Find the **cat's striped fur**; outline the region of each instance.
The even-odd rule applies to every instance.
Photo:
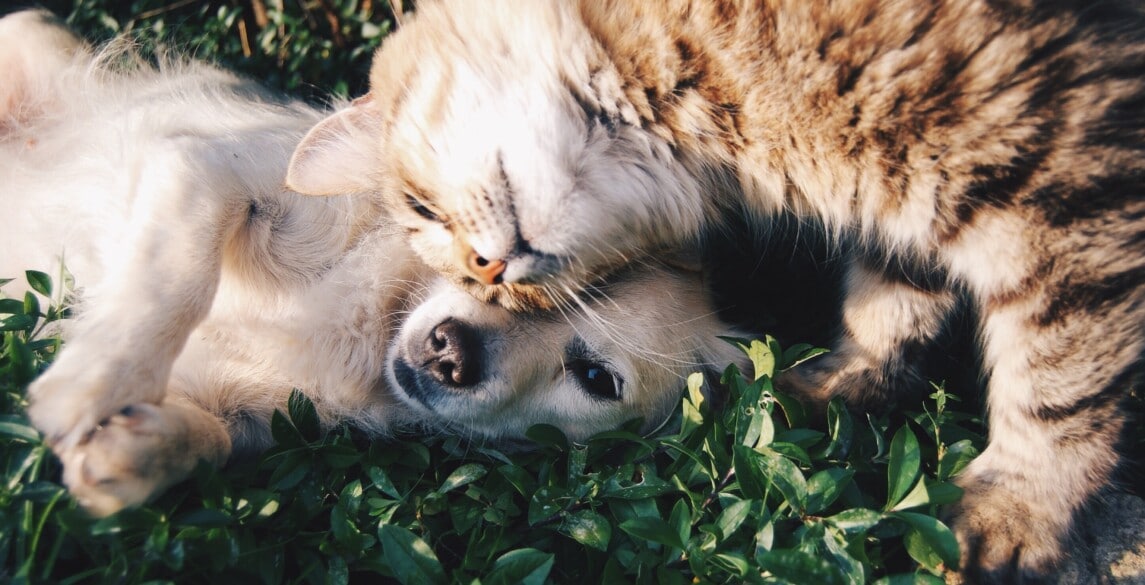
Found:
[[[778,214],[823,230],[852,256],[842,335],[832,355],[787,378],[788,386],[818,397],[841,394],[856,404],[878,400],[911,376],[911,348],[927,343],[962,292],[976,301],[989,388],[990,445],[959,479],[966,492],[951,521],[963,549],[963,571],[972,581],[1009,583],[1046,574],[1060,558],[1073,516],[1108,479],[1118,460],[1113,446],[1125,423],[1123,397],[1142,384],[1145,308],[1145,7],[1138,1],[908,0],[691,0],[504,0],[479,2],[419,3],[419,15],[385,43],[375,61],[370,98],[314,130],[296,154],[288,180],[302,192],[382,190],[417,251],[434,267],[508,307],[543,305],[644,254],[695,242],[725,214],[744,210],[763,228]]]

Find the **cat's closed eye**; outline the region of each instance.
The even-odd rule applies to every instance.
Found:
[[[427,220],[437,222],[442,222],[442,218],[418,198],[412,194],[406,193],[405,196],[407,205],[416,213]]]

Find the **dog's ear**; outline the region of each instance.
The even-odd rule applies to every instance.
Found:
[[[3,119],[20,120],[50,110],[56,101],[58,89],[54,82],[73,61],[89,55],[86,45],[78,36],[66,27],[65,23],[46,10],[34,9],[9,14],[0,19],[0,130],[5,126]]]
[[[370,108],[370,97],[368,93],[350,105],[325,119],[309,131],[296,148],[290,161],[286,177],[286,188],[305,195],[330,196],[372,190],[376,184],[371,180],[377,163],[376,150],[382,129],[379,118]]]

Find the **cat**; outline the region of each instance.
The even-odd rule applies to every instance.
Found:
[[[292,388],[310,396],[325,428],[347,422],[380,440],[400,431],[453,434],[515,447],[526,445],[526,430],[535,423],[551,423],[575,442],[640,418],[643,432],[653,432],[678,409],[686,375],[705,370],[710,381],[730,362],[746,367],[746,355],[717,337],[746,335],[718,318],[699,271],[649,262],[597,284],[596,294],[552,313],[521,314],[480,302],[432,273],[417,260],[379,202],[366,198],[307,199],[282,188],[287,161],[297,142],[326,112],[282,97],[209,64],[162,58],[158,70],[122,42],[94,51],[46,13],[31,10],[0,18],[0,129],[0,199],[7,217],[0,239],[0,275],[21,275],[29,266],[71,271],[79,288],[70,302],[78,316],[60,323],[65,345],[56,360],[29,389],[29,416],[63,462],[65,483],[84,510],[102,516],[149,500],[189,474],[200,459],[219,466],[233,456],[247,456],[269,446],[271,414],[286,407]],[[0,287],[0,293],[21,297],[31,286],[23,278]]]
[[[989,447],[958,479],[965,493],[949,517],[962,551],[962,572],[969,581],[1007,583],[1046,576],[1061,559],[1074,516],[1108,479],[1119,459],[1114,446],[1125,424],[1124,398],[1142,385],[1145,305],[1145,6],[1129,0],[854,0],[849,2],[682,0],[462,0],[425,3],[376,53],[368,96],[314,128],[295,153],[286,177],[295,190],[314,195],[355,191],[382,194],[419,257],[472,293],[515,310],[550,306],[621,266],[699,245],[729,217],[747,217],[761,234],[775,221],[796,223],[831,240],[849,258],[841,334],[829,357],[809,363],[778,382],[812,401],[840,395],[856,406],[877,405],[917,380],[910,357],[929,341],[960,294],[974,302],[988,387]]]

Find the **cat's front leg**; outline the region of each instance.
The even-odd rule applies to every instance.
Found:
[[[126,181],[129,192],[130,220],[125,234],[112,234],[110,240],[117,243],[106,259],[106,271],[99,283],[79,282],[85,291],[79,317],[71,328],[63,351],[52,366],[29,388],[30,418],[57,452],[63,454],[101,423],[128,405],[162,402],[172,364],[192,330],[208,313],[220,278],[222,247],[244,217],[241,196],[224,172],[226,166],[210,162],[218,154],[204,153],[204,142],[188,137],[166,139],[147,148],[146,164]]]
[[[1106,484],[1119,460],[1115,448],[1126,421],[1122,404],[1132,387],[1141,387],[1144,375],[1142,333],[1141,298],[1131,298],[1119,305],[1106,298],[1085,309],[1063,305],[1091,300],[1070,292],[1082,279],[1064,279],[1057,288],[1047,284],[1024,295],[1001,296],[983,305],[984,364],[989,374],[989,445],[956,480],[966,493],[952,510],[950,524],[961,544],[963,572],[972,583],[1031,583],[1051,573],[1064,554],[1073,521],[1089,499]]]
[[[61,454],[61,460],[64,466],[63,480],[82,508],[96,516],[106,516],[123,508],[139,505],[151,499],[173,484],[187,478],[200,460],[219,467],[226,462],[231,450],[231,442],[223,422],[217,417],[194,405],[176,400],[169,400],[160,405],[143,403],[126,407],[89,432],[76,446]]]
[[[921,352],[938,335],[955,304],[955,296],[945,285],[944,280],[933,275],[906,276],[896,265],[881,264],[869,258],[855,258],[848,267],[840,335],[828,354],[812,360],[782,374],[777,381],[781,389],[794,394],[814,409],[819,409],[835,396],[842,397],[852,408],[885,407],[887,401],[905,390],[917,390],[926,386],[918,370]]]

